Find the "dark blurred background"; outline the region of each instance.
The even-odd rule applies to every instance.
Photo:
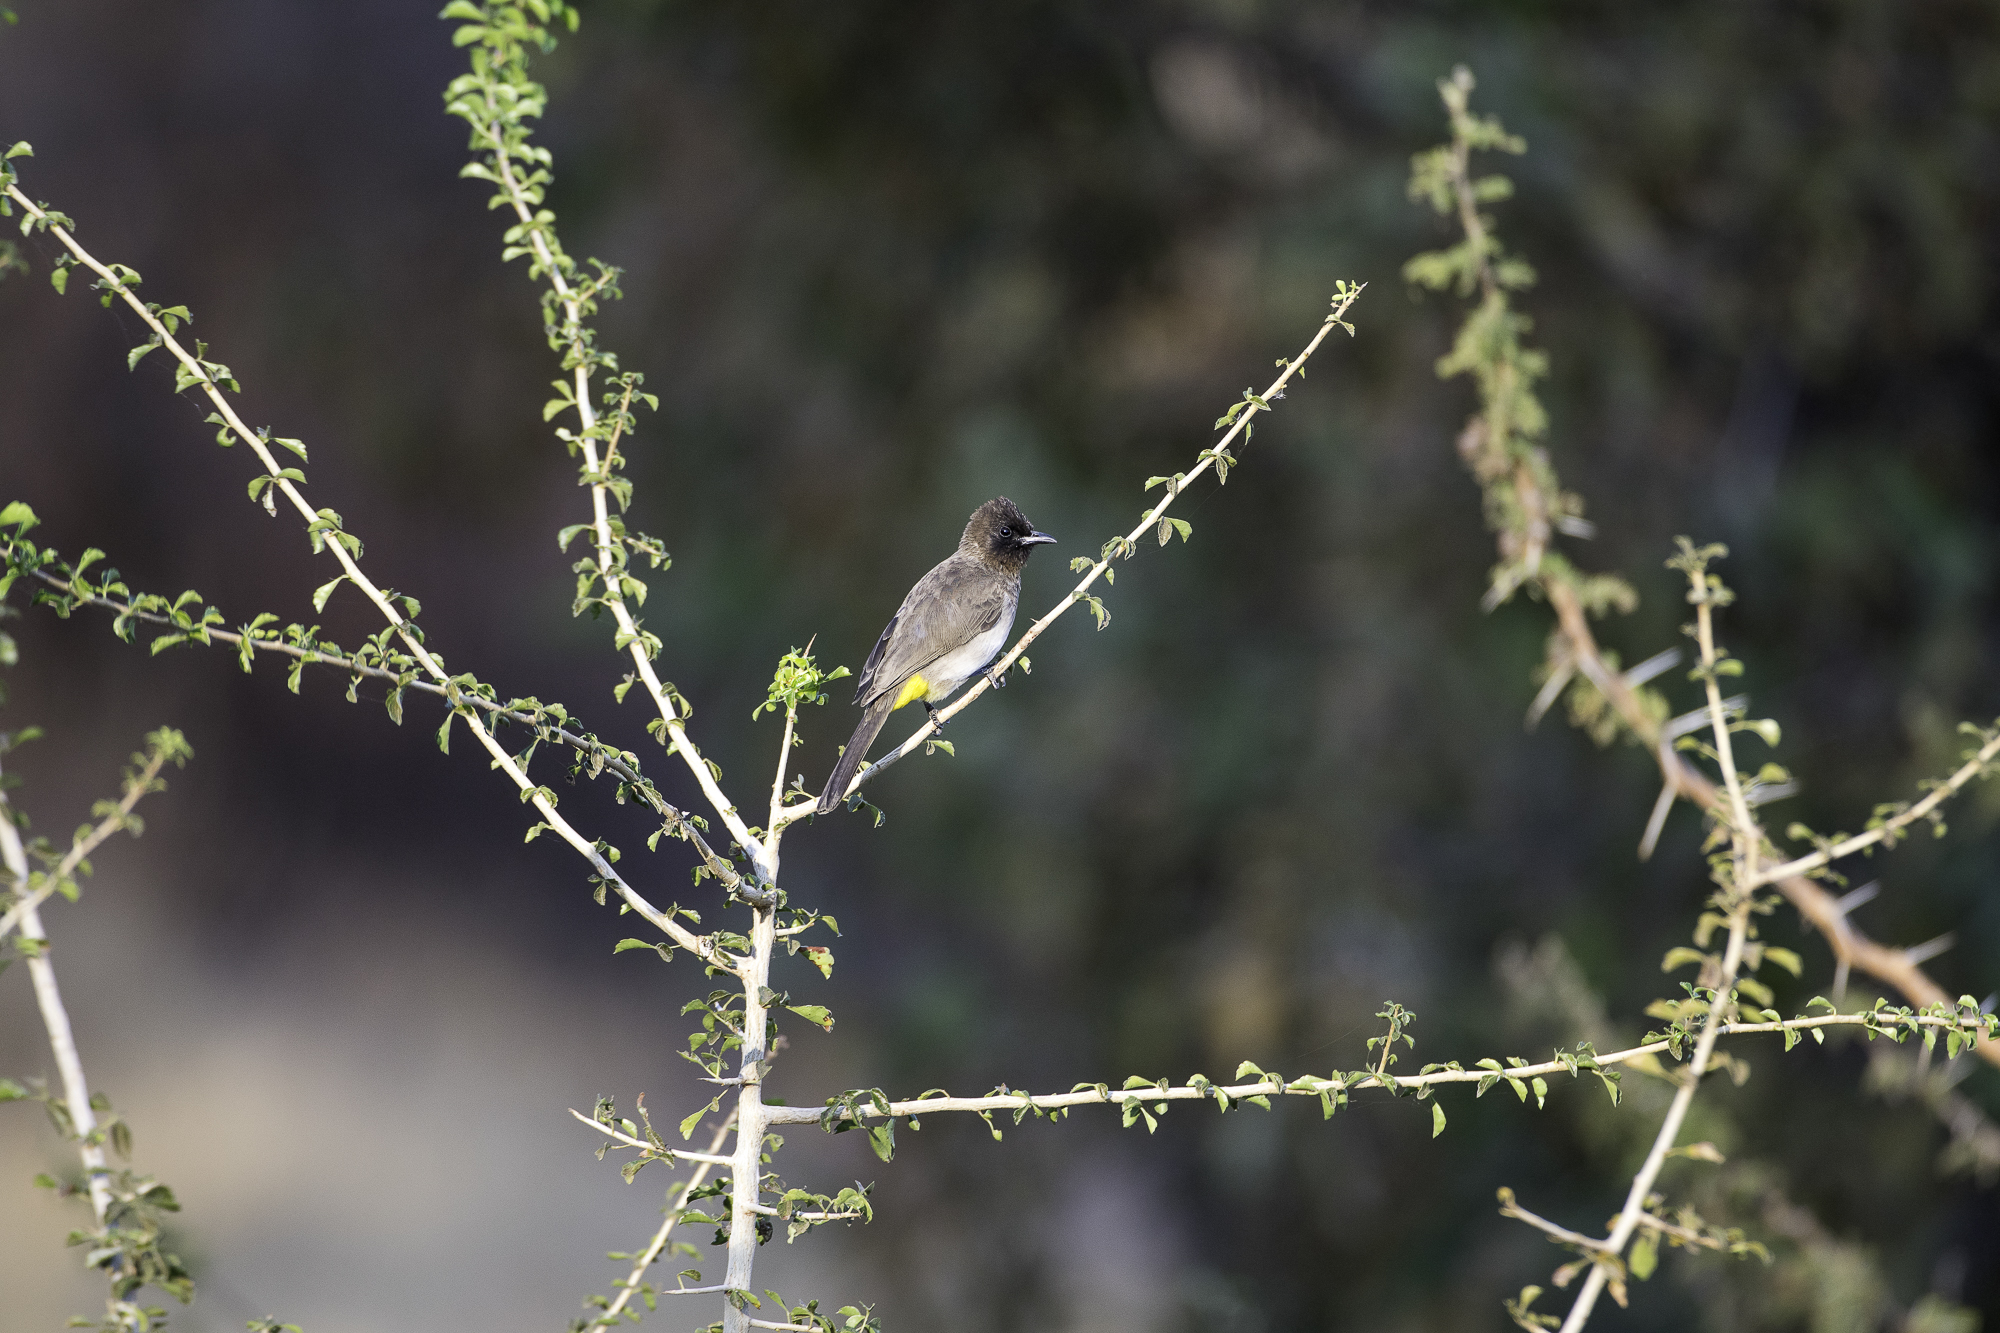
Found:
[[[1600,527],[1574,558],[1633,578],[1642,606],[1601,631],[1629,662],[1680,642],[1671,537],[1726,540],[1739,599],[1723,631],[1804,790],[1770,817],[1848,829],[1957,757],[1956,721],[1998,713],[1995,433],[2000,342],[2000,15],[1986,4],[1516,4],[679,2],[604,0],[546,62],[557,208],[571,249],[626,269],[603,339],[663,400],[632,448],[636,524],[675,553],[645,609],[703,743],[747,802],[768,782],[777,725],[748,717],[787,647],[858,666],[895,603],[985,497],[1004,492],[1063,543],[1030,566],[1023,609],[1037,614],[1069,586],[1064,564],[1135,521],[1143,477],[1188,468],[1218,412],[1311,335],[1336,277],[1372,286],[1230,477],[1182,502],[1194,540],[1120,565],[1106,631],[1072,614],[1036,647],[1034,671],[954,724],[957,757],[910,761],[870,788],[888,822],[843,815],[791,834],[786,883],[846,929],[831,983],[794,967],[785,983],[839,1015],[835,1033],[795,1032],[772,1092],[799,1103],[851,1086],[1066,1089],[1078,1080],[1355,1068],[1387,997],[1418,1012],[1416,1063],[1634,1038],[1706,893],[1695,817],[1679,810],[1649,864],[1633,857],[1657,784],[1646,756],[1549,722],[1522,730],[1550,616],[1532,601],[1479,612],[1492,544],[1451,444],[1472,397],[1431,371],[1461,311],[1400,282],[1402,261],[1452,233],[1403,194],[1409,156],[1445,135],[1433,81],[1464,61],[1481,79],[1475,101],[1529,140],[1501,232],[1543,275],[1524,303],[1551,358],[1552,455]],[[198,758],[148,810],[147,838],[106,849],[81,904],[46,912],[89,1071],[136,1124],[138,1162],[176,1185],[203,1294],[176,1327],[219,1331],[272,1311],[320,1333],[435,1327],[559,1329],[655,1225],[663,1177],[624,1186],[563,1109],[642,1092],[669,1122],[706,1098],[676,1051],[695,972],[609,949],[631,927],[590,902],[581,865],[553,838],[522,846],[523,810],[467,739],[440,756],[428,701],[400,728],[323,672],[290,696],[277,665],[118,644],[103,617],[27,611],[5,721],[51,731],[10,763],[39,829],[63,837],[150,726],[184,727]],[[0,31],[0,141],[32,140],[24,189],[71,214],[97,256],[132,264],[242,378],[245,417],[312,446],[311,498],[343,512],[378,580],[422,597],[431,644],[504,691],[562,699],[692,804],[688,782],[647,741],[606,624],[573,620],[556,534],[586,503],[538,410],[556,368],[522,264],[509,265],[439,91],[462,64],[427,5],[13,0],[21,23]],[[1310,1102],[1235,1115],[1182,1106],[1149,1138],[1101,1113],[1006,1132],[935,1117],[884,1167],[857,1137],[795,1132],[780,1167],[802,1184],[878,1181],[873,1226],[769,1248],[758,1273],[796,1296],[874,1300],[891,1330],[1496,1329],[1501,1300],[1567,1257],[1493,1211],[1494,1188],[1585,1231],[1615,1211],[1665,1098],[1635,1074],[1624,1107],[1564,1081],[1543,1110],[1455,1093],[1435,1143],[1426,1107],[1375,1097],[1326,1125]],[[1944,1329],[1941,1301],[2000,1317],[2000,1204],[1992,1187],[1938,1168],[1947,1134],[1919,1103],[1871,1091],[1867,1046],[1744,1047],[1754,1077],[1705,1092],[1691,1129],[1731,1160],[1670,1166],[1663,1188],[1772,1243],[1776,1266],[1674,1254],[1607,1328]],[[254,460],[214,446],[201,404],[172,397],[163,356],[124,370],[141,325],[45,280],[52,249],[30,241],[31,277],[0,282],[0,498],[28,500],[65,553],[98,544],[135,586],[303,620],[325,571],[296,528],[240,500]],[[1857,924],[1898,945],[1956,933],[1932,971],[1952,995],[2000,987],[2000,786],[1956,804],[1950,832],[1858,868],[1885,887]],[[61,1235],[79,1216],[26,1183],[64,1158],[36,1111],[0,1113],[0,1278],[13,1328],[50,1328],[98,1300]],[[641,886],[712,910],[678,843],[644,854],[645,823],[597,784],[566,797],[570,817],[621,844]],[[22,968],[0,977],[0,1069],[42,1073],[47,1051]],[[1807,959],[1786,1011],[1832,986],[1829,952],[1782,909],[1768,931]],[[853,720],[844,698],[805,719],[803,764],[816,789]],[[345,644],[373,628],[359,598],[337,594],[322,621]],[[1959,1090],[2000,1110],[2000,1078],[1982,1069]]]

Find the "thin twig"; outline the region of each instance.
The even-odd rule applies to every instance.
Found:
[[[727,1156],[676,1149],[638,1138],[586,1116],[572,1108],[567,1111],[580,1122],[626,1146],[642,1150],[657,1157],[724,1165],[730,1165],[734,1160]]]
[[[1511,1190],[1502,1189],[1500,1197],[1502,1201],[1501,1214],[1512,1219],[1522,1221],[1543,1231],[1562,1243],[1597,1252],[1605,1251],[1607,1244],[1603,1239],[1587,1236],[1560,1226],[1519,1205]]]
[[[1754,894],[1744,885],[1754,876],[1762,832],[1750,817],[1733,761],[1728,718],[1716,680],[1717,653],[1713,634],[1712,609],[1717,585],[1698,559],[1687,570],[1697,611],[1697,635],[1716,756],[1730,796],[1729,823],[1732,840],[1732,876],[1721,895],[1728,908],[1729,934],[1711,1004],[1711,1022],[1704,1025],[1690,1060],[1680,1075],[1680,1085],[1643,1164],[1632,1180],[1624,1205],[1603,1245],[1604,1262],[1593,1263],[1559,1333],[1580,1333],[1606,1284],[1616,1280],[1618,1301],[1623,1304],[1623,1268],[1618,1259],[1645,1214],[1644,1205],[1675,1141],[1710,1062],[1717,1039],[1733,1008],[1733,988],[1742,964]]]
[[[1608,1248],[1608,1241],[1570,1230],[1538,1215],[1520,1205],[1511,1191],[1503,1189],[1501,1193],[1502,1205],[1500,1212],[1504,1216],[1525,1222],[1543,1231],[1559,1242],[1595,1252],[1605,1252]],[[1639,1228],[1672,1237],[1685,1245],[1723,1251],[1730,1247],[1727,1242],[1675,1223],[1651,1211],[1646,1211],[1640,1219]]]
[[[750,852],[767,884],[772,877],[762,842],[752,835],[687,734],[684,717],[658,675],[615,578],[615,538],[611,530],[607,487],[601,480],[591,484],[592,534],[605,596],[636,669],[672,741],[671,749],[680,755],[702,792],[738,844]],[[501,114],[487,93],[487,123],[479,127],[492,148],[490,156],[502,188],[547,279],[564,307],[573,361],[574,406],[584,429],[576,434],[589,475],[608,476],[608,464],[601,468],[593,428],[598,417],[590,401],[591,358],[576,331],[584,328],[581,296],[568,283],[536,220],[534,206],[516,170],[501,127]]]
[[[629,886],[602,853],[558,812],[551,797],[528,777],[466,702],[466,695],[382,590],[367,577],[340,538],[345,532],[328,533],[322,545],[334,556],[347,579],[360,589],[394,630],[408,652],[429,673],[499,767],[552,829],[576,850],[631,908],[690,952],[733,974],[738,964],[655,907]],[[157,316],[112,271],[89,254],[66,229],[49,221],[45,212],[11,183],[5,192],[86,266],[101,276],[107,292],[116,292],[182,365],[194,386],[200,387],[230,430],[255,453],[272,479],[270,487],[283,495],[309,526],[322,521],[272,454],[266,441],[241,420],[204,364],[181,345]],[[689,760],[702,779],[709,779],[705,768],[697,758]],[[654,681],[648,664],[645,674]]]
[[[27,890],[28,874],[25,864],[16,872],[11,857],[6,864],[16,878],[15,892],[25,896],[0,917],[0,940],[20,922],[28,934],[39,934],[39,926],[27,925],[27,918],[72,875],[84,859],[115,832],[127,825],[130,815],[141,799],[153,789],[152,785],[169,756],[165,749],[157,747],[144,768],[129,782],[124,796],[113,813],[106,816],[85,835],[77,841],[48,875],[43,885],[31,893]],[[6,818],[4,794],[0,794],[0,821]]]
[[[1258,1096],[1290,1095],[1307,1097],[1375,1088],[1406,1090],[1495,1079],[1530,1079],[1538,1076],[1589,1073],[1590,1066],[1561,1059],[1500,1069],[1448,1068],[1415,1075],[1376,1074],[1371,1071],[1356,1080],[1307,1076],[1287,1081],[1266,1079],[1238,1084],[1196,1083],[1123,1089],[1093,1086],[1064,1093],[1035,1094],[1013,1091],[980,1097],[931,1097],[891,1102],[886,1110],[857,1100],[851,1111],[857,1119],[903,1118],[939,1112],[1050,1111],[1089,1105],[1118,1105],[1128,1102],[1207,1100],[1221,1094],[1234,1103]],[[1723,1022],[1712,1029],[1720,1036],[1739,1036],[1851,1026],[1883,1032],[1912,1026],[1977,1034],[1988,1029],[1963,1017],[1920,1014],[1890,1018],[1864,1011],[1760,1022]],[[1659,1039],[1624,1050],[1589,1057],[1599,1066],[1625,1066],[1672,1051],[1674,1042]],[[769,1124],[818,1123],[827,1115],[824,1107],[771,1105],[763,1110]]]
[[[1948,798],[1955,795],[1969,782],[1990,772],[1993,760],[2000,755],[2000,735],[1995,735],[1946,780],[1906,810],[1885,820],[1878,827],[1835,843],[1822,850],[1770,868],[1752,879],[1752,887],[1791,877],[1802,877],[1835,861],[1881,842],[1929,815]]]
[[[636,758],[528,710],[504,705],[471,691],[455,691],[458,704],[481,710],[494,718],[529,728],[545,738],[551,738],[614,774],[680,835],[684,835],[725,890],[738,890],[743,882],[734,867],[712,849],[686,814],[667,802],[639,767]],[[255,637],[249,639],[252,652],[268,652],[346,671],[352,676],[370,678],[444,699],[455,692],[431,680],[404,678],[400,673],[361,661],[347,654]],[[176,629],[182,628],[171,617],[135,609],[130,598],[125,603],[97,592],[79,592],[75,582],[36,568],[34,577],[80,604],[113,612],[121,617]],[[202,626],[199,634],[189,633],[191,641],[211,640],[241,647],[246,635],[214,626]]]
[[[716,1131],[711,1142],[709,1154],[697,1155],[703,1163],[681,1189],[677,1198],[666,1210],[665,1221],[636,1260],[618,1295],[593,1321],[598,1327],[607,1327],[616,1322],[639,1289],[645,1272],[665,1249],[672,1231],[679,1221],[693,1191],[704,1182],[716,1161],[728,1161],[712,1155],[721,1145],[734,1126],[733,1114]],[[660,1291],[665,1295],[705,1293],[724,1290],[720,1287]]]
[[[776,847],[784,828],[781,820],[785,780],[796,722],[797,701],[790,701],[787,705],[784,725],[770,801],[767,829],[772,855],[776,856]],[[812,644],[809,640],[806,651],[810,653]]]

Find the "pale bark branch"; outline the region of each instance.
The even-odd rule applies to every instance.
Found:
[[[1950,996],[1901,950],[1878,943],[1853,926],[1837,898],[1814,880],[1780,866],[1763,871],[1754,883],[1774,887],[1825,937],[1841,971],[1856,969],[1899,991],[1912,1005],[1921,1008],[1950,1003]],[[1664,781],[1701,810],[1713,809],[1722,796],[1713,782],[1660,743],[1658,728],[1645,711],[1633,689],[1604,662],[1585,613],[1572,588],[1565,582],[1550,580],[1546,588],[1561,629],[1578,664],[1657,761]],[[2000,1067],[2000,1042],[1982,1035],[1975,1044],[1976,1052],[1989,1063]]]
[[[1644,1215],[1646,1201],[1676,1139],[1708,1066],[1720,1033],[1734,1011],[1734,987],[1742,965],[1754,895],[1746,885],[1755,872],[1763,835],[1749,814],[1733,761],[1728,718],[1714,674],[1718,658],[1714,640],[1712,610],[1715,588],[1703,565],[1697,562],[1687,570],[1696,604],[1697,630],[1706,695],[1718,762],[1730,795],[1729,824],[1732,840],[1732,873],[1718,901],[1727,907],[1729,932],[1709,1013],[1689,1063],[1678,1074],[1680,1084],[1645,1160],[1632,1181],[1623,1206],[1602,1248],[1603,1259],[1593,1264],[1559,1332],[1580,1333],[1607,1283],[1617,1281],[1616,1298],[1624,1304],[1621,1254]]]
[[[682,1150],[655,1144],[599,1122],[570,1107],[568,1113],[585,1125],[625,1146],[641,1150],[659,1157],[722,1165],[732,1165],[734,1158],[715,1154]]]
[[[459,705],[478,709],[498,720],[523,726],[596,762],[627,784],[636,796],[689,841],[711,873],[728,890],[737,891],[743,883],[735,868],[715,851],[681,811],[665,800],[638,766],[636,757],[526,710],[502,704],[471,691],[460,690],[455,693]],[[252,652],[268,652],[325,666],[440,698],[449,698],[454,692],[434,680],[406,679],[398,672],[363,662],[348,654],[259,638],[249,639]],[[50,587],[77,599],[77,604],[96,607],[133,619],[178,630],[180,626],[169,617],[135,609],[132,603],[93,592],[80,592],[74,582],[38,568],[33,575]],[[214,626],[203,626],[199,634],[189,632],[191,641],[211,640],[241,647],[246,635]]]
[[[981,1097],[931,1097],[891,1102],[887,1111],[859,1101],[852,1108],[855,1118],[866,1120],[918,1116],[938,1112],[1053,1111],[1088,1105],[1210,1100],[1220,1093],[1234,1103],[1258,1096],[1313,1096],[1372,1088],[1418,1089],[1493,1079],[1529,1079],[1540,1076],[1589,1073],[1589,1065],[1554,1060],[1493,1070],[1452,1068],[1414,1075],[1368,1074],[1353,1080],[1307,1076],[1287,1081],[1262,1080],[1233,1084],[1203,1083],[1121,1089],[1093,1086],[1065,1093],[999,1092]],[[1717,1036],[1738,1036],[1854,1026],[1883,1032],[1895,1028],[1956,1029],[1969,1035],[1990,1031],[1995,1020],[1928,1014],[1888,1017],[1863,1011],[1759,1022],[1725,1022],[1714,1028]],[[1659,1039],[1624,1050],[1589,1057],[1599,1066],[1624,1066],[1672,1051],[1671,1042]],[[771,1106],[763,1109],[769,1125],[818,1123],[827,1115],[824,1106]]]
[[[679,753],[709,803],[739,845],[751,854],[767,884],[775,875],[775,867],[767,866],[764,846],[750,831],[685,732],[685,720],[657,673],[613,573],[619,562],[611,555],[617,539],[611,531],[607,490],[602,481],[591,484],[592,533],[606,597],[637,673],[660,716],[674,752]],[[491,158],[508,201],[522,225],[538,262],[564,306],[572,332],[584,326],[579,296],[569,285],[541,230],[533,225],[536,217],[500,130],[499,108],[492,106],[489,93],[487,125],[480,127],[492,146]],[[608,474],[608,461],[601,467],[595,438],[588,433],[598,420],[590,399],[590,362],[580,355],[573,369],[575,408],[584,428],[577,438],[590,475]],[[573,332],[570,340],[573,352],[582,351]]]
[[[1844,857],[1882,842],[1931,813],[1973,779],[1989,774],[1995,756],[2000,756],[2000,734],[1982,746],[1959,768],[1923,798],[1874,829],[1843,839],[1820,851],[1770,868],[1752,880],[1753,885],[1767,883],[1790,877],[1806,875]]]
[[[65,1101],[88,1182],[88,1193],[97,1223],[103,1227],[111,1201],[108,1160],[101,1144],[92,1141],[98,1129],[87,1081],[51,961],[47,941],[35,903],[25,901],[18,905],[24,937],[38,941],[27,960],[32,984],[64,1090]],[[27,855],[4,795],[0,795],[0,861],[18,885],[25,885],[29,872]]]
[[[554,831],[575,849],[632,909],[688,951],[734,974],[737,962],[716,950],[711,940],[698,937],[633,890],[594,845],[557,812],[554,802],[527,776],[472,709],[466,697],[471,693],[461,688],[383,591],[368,578],[340,539],[345,530],[325,534],[324,548],[334,556],[346,577],[360,589],[392,627],[410,655],[425,668],[495,762]],[[5,191],[64,245],[82,264],[99,274],[176,358],[214,406],[231,431],[255,453],[273,479],[271,484],[310,525],[320,520],[276,459],[264,439],[243,422],[200,360],[188,352],[159,319],[111,270],[91,256],[66,229],[48,222],[45,212],[11,183]],[[714,788],[704,765],[691,758],[706,793]]]
[[[83,838],[79,839],[49,873],[44,884],[30,893],[27,887],[29,874],[24,858],[18,871],[11,856],[6,863],[15,880],[15,892],[24,896],[0,917],[0,941],[19,923],[29,935],[38,934],[39,927],[29,925],[26,919],[75,872],[78,867],[95,849],[125,825],[140,800],[153,789],[152,784],[169,757],[165,749],[157,749],[140,772],[129,782],[116,810],[102,819]],[[6,819],[6,797],[0,793],[0,820]],[[14,845],[19,846],[18,833],[12,833]]]
[[[667,1207],[665,1220],[635,1261],[617,1296],[592,1321],[597,1327],[608,1327],[617,1322],[639,1289],[645,1273],[665,1249],[693,1191],[705,1181],[714,1163],[729,1161],[713,1155],[731,1131],[734,1122],[732,1117],[718,1127],[711,1142],[709,1154],[681,1154],[703,1162],[680,1190],[676,1199]],[[656,1291],[655,1295],[674,1295],[718,1292],[725,1289],[719,1286],[692,1289],[680,1288]],[[579,1116],[585,1123],[602,1128],[586,1118]]]

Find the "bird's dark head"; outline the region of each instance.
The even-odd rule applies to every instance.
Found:
[[[961,539],[960,550],[1011,570],[1020,570],[1036,545],[1055,543],[1056,539],[1036,530],[1010,499],[999,497],[984,504],[972,514]]]

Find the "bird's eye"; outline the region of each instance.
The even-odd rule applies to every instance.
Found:
[[[1013,535],[1010,527],[1003,526],[999,534],[1004,537],[1009,537]]]

